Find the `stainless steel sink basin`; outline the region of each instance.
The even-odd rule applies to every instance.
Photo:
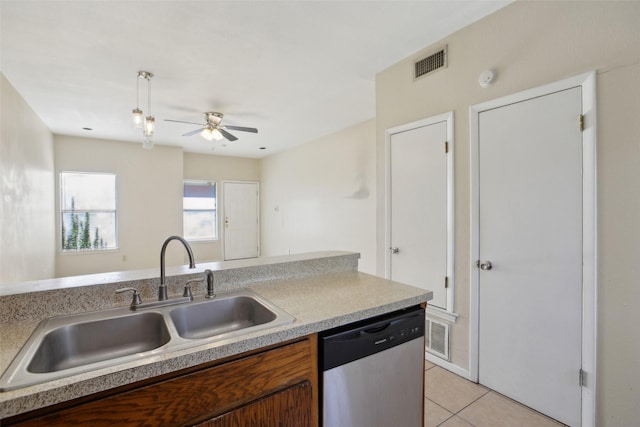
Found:
[[[170,314],[173,323],[179,335],[184,338],[191,339],[199,339],[223,335],[244,329],[265,324],[273,321],[279,316],[254,297],[246,296],[233,296],[229,297],[216,299],[173,309]]]
[[[37,347],[30,362],[27,367],[28,371],[34,373],[44,373],[58,371],[152,350],[167,344],[171,338],[162,315],[158,313],[149,312],[62,326],[46,333]]]
[[[177,306],[158,307],[133,312],[127,307],[75,315],[52,317],[41,322],[0,379],[0,391],[10,390],[135,361],[140,361],[152,356],[214,342],[219,342],[248,333],[283,325],[295,321],[294,317],[249,290],[244,289],[220,294],[213,299],[198,298],[192,302]]]
[[[41,322],[0,379],[0,390],[4,391],[44,382],[144,358],[161,351],[171,340],[171,335],[164,316],[160,313],[154,312],[133,313],[127,308],[118,309],[49,318]]]

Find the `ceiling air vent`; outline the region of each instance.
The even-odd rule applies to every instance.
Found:
[[[447,67],[447,50],[446,46],[436,52],[414,63],[414,78],[416,79],[422,77],[435,71],[439,69]]]

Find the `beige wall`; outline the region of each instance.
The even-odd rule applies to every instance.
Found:
[[[637,425],[640,421],[640,393],[638,386],[640,379],[640,288],[640,68],[637,56],[635,65],[600,74],[598,78],[598,190],[598,287],[598,356],[599,382],[598,393],[599,426],[618,426]],[[636,24],[640,24],[640,14],[636,13]]]
[[[589,71],[597,70],[598,160],[598,250],[598,352],[597,426],[635,426],[640,418],[637,385],[640,381],[640,340],[634,326],[640,323],[640,288],[637,284],[640,261],[640,145],[638,141],[640,106],[640,2],[538,2],[518,1],[383,71],[377,77],[377,132],[378,178],[377,266],[380,273],[384,265],[384,163],[384,129],[451,110],[455,113],[456,290],[455,304],[460,316],[453,330],[451,341],[453,363],[468,370],[469,354],[468,348],[470,251],[469,126],[468,109],[471,105]],[[412,62],[444,43],[448,44],[448,68],[416,81],[412,80]],[[498,76],[493,86],[484,90],[477,84],[478,74],[489,68],[495,69]]]
[[[62,277],[102,272],[152,268],[159,268],[160,249],[164,240],[171,235],[182,235],[182,183],[183,173],[182,150],[176,147],[155,146],[153,150],[143,150],[141,144],[95,139],[56,135],[54,144],[56,178],[61,171],[112,172],[117,174],[118,249],[106,251],[66,253],[57,250],[56,263],[57,277]],[[184,264],[184,250],[177,242],[168,246],[166,262],[168,266]],[[60,248],[59,233],[59,214],[56,214],[56,248]]]
[[[226,180],[249,181],[260,181],[259,160],[224,156],[207,155],[190,153],[184,153],[183,159],[184,165],[184,179],[207,180],[217,182],[217,196],[221,201],[222,193],[222,182]],[[219,239],[215,241],[199,242],[192,242],[191,245],[197,262],[204,262],[222,260],[223,258],[221,237],[223,232],[221,219],[219,216],[218,225]],[[219,208],[222,205],[218,203]]]
[[[375,219],[376,215],[375,166],[375,121],[371,120],[287,151],[261,159],[261,186],[262,247],[263,255],[276,255],[323,250],[347,250],[361,253],[359,270],[375,274]]]
[[[16,283],[46,277],[51,277],[55,274],[54,193],[53,137],[51,133],[4,76],[0,73],[0,178],[1,182],[0,221],[0,283]]]

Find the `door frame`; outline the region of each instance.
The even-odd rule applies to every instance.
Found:
[[[224,219],[226,215],[226,209],[225,202],[226,193],[225,184],[255,184],[257,191],[257,242],[258,248],[257,253],[257,257],[260,257],[261,253],[261,202],[260,181],[223,180],[221,183],[221,191],[220,206],[222,215],[219,216],[219,223],[222,227],[222,233],[219,234],[221,239],[222,244],[221,251],[223,260],[226,260],[226,228],[224,223]]]
[[[455,222],[454,211],[454,113],[451,111],[391,128],[385,130],[385,218],[385,251],[384,278],[391,279],[391,254],[389,250],[391,243],[391,138],[395,134],[443,122],[447,123],[447,138],[449,154],[447,158],[447,220],[447,259],[446,274],[448,278],[448,287],[446,291],[447,301],[446,311],[436,308],[429,309],[429,311],[437,311],[442,318],[455,322],[457,316],[454,313],[454,290],[455,286],[454,267],[455,241],[454,226]]]
[[[479,200],[479,116],[481,112],[576,87],[582,87],[582,113],[584,118],[583,143],[583,225],[582,236],[583,240],[582,299],[582,369],[587,375],[582,387],[582,426],[595,426],[596,394],[597,292],[597,237],[596,134],[596,72],[588,72],[556,82],[520,92],[500,98],[471,106],[469,110],[470,130],[470,191],[471,195],[470,206],[471,215],[470,234],[470,310],[469,337],[469,378],[477,383],[479,376],[479,318],[480,312],[479,289],[479,271],[475,263],[479,259]]]

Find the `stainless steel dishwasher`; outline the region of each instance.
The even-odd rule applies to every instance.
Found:
[[[361,322],[334,329],[321,334],[319,343],[321,376],[321,409],[322,425],[326,427],[422,427],[424,365],[425,349],[424,343],[425,311],[420,307],[413,307]]]

